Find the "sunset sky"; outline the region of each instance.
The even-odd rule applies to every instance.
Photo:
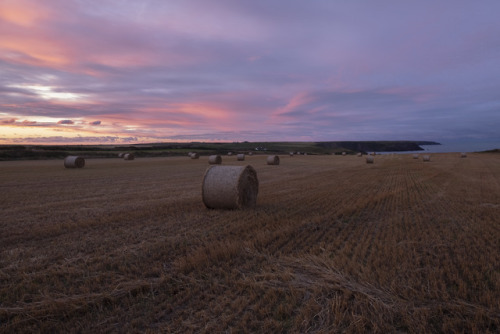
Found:
[[[475,140],[500,141],[500,0],[467,1],[458,0],[416,1],[384,0],[379,1],[285,0],[150,0],[0,0],[0,144],[113,144],[181,141],[306,141],[365,140]]]

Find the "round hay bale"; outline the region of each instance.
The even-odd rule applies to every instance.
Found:
[[[370,154],[371,156],[375,156],[377,154],[375,152],[371,152]]]
[[[125,154],[126,153],[121,152],[123,153],[119,153],[118,156],[119,158],[123,158]]]
[[[135,158],[135,156],[131,153],[126,153],[126,155],[125,153],[123,157],[124,159],[125,160],[134,160]]]
[[[206,171],[203,179],[202,188],[202,198],[203,202],[207,208],[216,209],[238,209],[248,207],[255,207],[258,193],[259,183],[255,169],[248,164],[247,166],[210,166]]]
[[[292,157],[294,156],[294,152],[289,152],[289,156]]]
[[[419,158],[419,154],[413,154],[413,159],[418,159]]]
[[[466,158],[467,156],[468,155],[464,152],[461,153],[461,158]]]
[[[367,164],[371,164],[374,163],[374,157],[372,156],[367,156],[366,158],[366,162]]]
[[[425,155],[422,157],[424,162],[430,162],[430,156],[429,155]]]
[[[346,154],[346,152],[342,152],[342,156],[345,156]]]
[[[358,158],[359,157],[362,157],[362,153],[357,153]]]
[[[237,160],[240,161],[244,161],[245,159],[245,154],[238,154],[237,156]]]
[[[227,154],[228,156],[232,156],[233,153],[232,152],[228,152]]]
[[[85,159],[81,157],[77,156],[67,156],[64,160],[64,167],[67,168],[83,168],[85,165]]]
[[[199,154],[197,153],[191,153],[190,158],[193,159],[199,159]]]
[[[253,155],[253,152],[249,152],[248,155],[251,156]]]
[[[214,164],[220,165],[222,163],[222,159],[220,155],[210,155],[209,158],[208,163],[211,165],[216,165]]]
[[[278,165],[280,164],[280,160],[279,156],[275,155],[272,155],[267,157],[267,164],[270,165]]]

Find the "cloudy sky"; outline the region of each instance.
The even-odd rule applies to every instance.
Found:
[[[424,140],[500,140],[500,2],[496,0],[469,1],[455,0],[402,1],[398,0],[363,1],[301,0],[150,0],[0,0],[0,144],[23,143],[108,144],[179,141],[244,141]]]

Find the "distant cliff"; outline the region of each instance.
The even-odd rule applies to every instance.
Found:
[[[317,146],[327,149],[343,149],[360,152],[369,152],[373,151],[378,152],[388,152],[395,151],[393,152],[412,151],[420,151],[424,149],[419,145],[441,145],[440,143],[429,141],[339,141],[337,142],[316,142]]]

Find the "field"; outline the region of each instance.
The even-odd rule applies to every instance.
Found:
[[[87,159],[84,169],[65,169],[61,160],[0,162],[0,332],[114,332],[233,333],[256,332],[331,333],[443,332],[492,333],[500,331],[500,154],[470,154],[464,159],[451,154],[433,154],[431,162],[413,159],[409,154],[375,156],[375,164],[366,164],[364,158],[353,156],[282,156],[280,166],[267,166],[263,155],[254,155],[239,163],[234,157],[223,157],[223,165],[251,165],[256,169],[260,183],[257,208],[232,211],[206,209],[201,200],[201,184],[208,157],[192,160],[185,157],[145,158],[128,161],[117,159]]]

